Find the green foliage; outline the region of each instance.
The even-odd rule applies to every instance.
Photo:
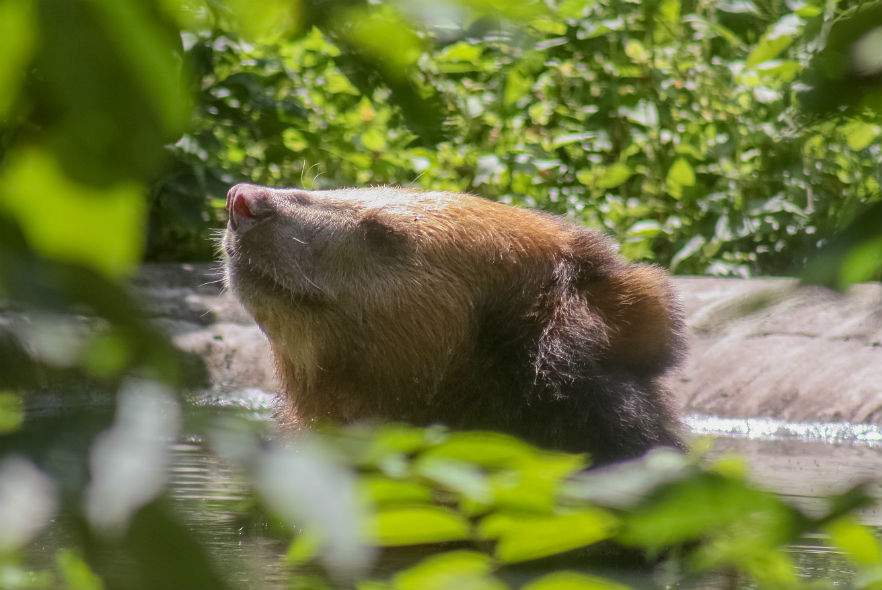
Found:
[[[145,185],[161,170],[165,144],[180,135],[189,119],[190,107],[178,56],[179,32],[154,4],[134,1],[1,0],[0,9],[1,44],[0,75],[4,90],[0,105],[0,293],[3,308],[23,313],[21,321],[0,324],[0,371],[3,387],[31,386],[49,374],[116,380],[129,370],[173,380],[180,377],[181,363],[164,338],[143,319],[135,303],[117,281],[129,275],[141,259],[146,221]],[[91,331],[76,326],[76,316],[93,318],[97,330]]]
[[[878,162],[882,154],[882,91],[848,93],[865,98],[844,115],[819,117],[801,106],[805,88],[817,95],[818,50],[828,39],[844,52],[843,24],[864,15],[862,32],[882,22],[871,9],[807,3],[792,6],[666,2],[563,2],[549,9],[539,9],[518,28],[502,23],[441,28],[417,11],[412,32],[392,6],[358,14],[350,29],[331,18],[302,20],[296,36],[267,44],[250,44],[219,28],[192,32],[189,51],[203,80],[195,128],[175,150],[181,160],[200,154],[197,176],[312,188],[373,184],[409,184],[424,188],[474,192],[492,198],[562,213],[617,234],[628,257],[661,262],[677,272],[733,275],[798,273],[815,252],[881,199]],[[429,138],[414,122],[390,78],[410,80],[422,97],[444,115],[443,137]],[[874,243],[855,255],[861,261],[841,278],[815,278],[835,286],[879,276],[880,258]],[[353,46],[389,69],[388,77],[362,77]],[[848,60],[843,57],[837,75],[847,76]],[[368,39],[384,39],[376,48]]]
[[[12,432],[18,429],[23,422],[24,414],[23,402],[21,396],[15,393],[0,391],[0,434]]]

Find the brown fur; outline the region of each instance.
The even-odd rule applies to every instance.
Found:
[[[538,444],[573,451],[589,451],[600,462],[639,454],[655,444],[682,445],[659,377],[680,357],[682,319],[664,272],[656,267],[626,263],[605,236],[554,217],[487,201],[476,196],[386,188],[307,191],[236,185],[227,197],[232,219],[224,239],[228,283],[270,339],[293,423],[302,424],[325,420],[348,422],[370,418],[499,430],[520,435]]]

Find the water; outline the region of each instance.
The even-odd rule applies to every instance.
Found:
[[[688,416],[686,422],[691,431],[697,435],[710,435],[715,439],[711,457],[729,453],[737,453],[746,457],[751,469],[749,478],[758,484],[787,498],[791,502],[808,510],[824,495],[842,491],[853,485],[882,478],[882,428],[874,425],[839,423],[790,423],[768,419],[730,419],[701,416]],[[859,514],[862,521],[876,527],[882,527],[882,486],[875,485],[873,489],[878,500],[872,508],[866,509]]]
[[[879,478],[882,464],[882,427],[841,423],[796,424],[764,419],[725,419],[703,416],[688,416],[686,422],[693,435],[714,437],[711,458],[735,452],[745,457],[750,467],[750,479],[810,512],[825,494],[840,492],[857,483]],[[172,445],[172,461],[169,477],[169,492],[178,513],[182,514],[188,528],[199,531],[217,562],[228,569],[225,573],[237,587],[260,588],[286,588],[289,573],[283,568],[281,557],[287,549],[287,545],[259,523],[241,521],[241,503],[250,498],[246,484],[227,463],[209,452],[199,439],[190,436]],[[802,544],[789,548],[802,574],[809,578],[831,580],[835,585],[849,587],[855,573],[843,558],[819,539],[809,537]],[[74,416],[95,416],[96,425],[111,419],[106,406],[91,398],[78,401],[55,396],[29,402],[28,422],[68,422]],[[204,408],[238,408],[262,419],[272,419],[273,397],[258,390],[246,390],[237,393],[220,395],[205,393],[195,396],[190,402]],[[874,491],[879,502],[859,514],[862,521],[875,527],[882,527],[882,488],[875,486]],[[620,580],[635,587],[654,587],[659,580],[626,573]],[[748,588],[742,582],[702,580],[701,587]]]

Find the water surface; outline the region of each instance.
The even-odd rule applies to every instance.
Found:
[[[712,457],[733,453],[744,455],[750,467],[750,480],[808,511],[819,505],[824,495],[840,492],[858,483],[879,478],[882,471],[882,427],[841,423],[790,423],[765,419],[727,419],[703,416],[688,416],[685,422],[694,436],[713,436]],[[273,537],[268,526],[241,520],[241,503],[249,498],[247,485],[227,463],[210,452],[199,438],[186,435],[171,445],[169,492],[175,506],[190,528],[199,532],[213,555],[235,585],[246,588],[286,588],[289,573],[282,567],[282,558],[287,548],[283,541]],[[68,423],[72,420],[99,425],[112,419],[107,401],[93,397],[44,396],[29,402],[26,426]],[[849,587],[855,574],[843,558],[818,538],[809,537],[801,544],[790,548],[801,574],[811,579],[826,579],[841,587]],[[204,392],[194,396],[190,402],[205,409],[238,408],[261,420],[271,420],[274,406],[273,397],[259,390],[220,394]],[[657,573],[616,571],[610,575],[636,588],[657,587],[659,582]],[[882,486],[873,487],[879,502],[860,513],[860,519],[874,527],[882,528]],[[694,586],[692,582],[675,581],[673,588],[750,588],[739,581],[733,587],[731,579],[705,580]]]

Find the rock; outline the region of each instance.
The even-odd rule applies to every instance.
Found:
[[[732,417],[769,417],[792,421],[845,421],[857,423],[882,423],[882,286],[875,284],[857,284],[845,295],[818,287],[800,287],[794,279],[750,279],[676,278],[675,282],[686,310],[690,344],[689,355],[674,386],[685,412]]]
[[[818,287],[800,287],[795,279],[732,279],[677,277],[674,281],[686,311],[690,348],[687,360],[672,378],[672,386],[685,412],[736,418],[767,417],[793,421],[843,421],[882,424],[882,285],[860,283],[843,295]],[[177,347],[203,357],[212,388],[224,390],[256,388],[273,391],[273,372],[267,340],[231,294],[223,292],[219,265],[151,265],[145,265],[133,284],[148,314],[170,334]]]
[[[274,391],[274,371],[268,342],[252,319],[233,296],[224,290],[221,266],[205,264],[197,265],[149,264],[143,266],[133,282],[136,295],[142,302],[145,313],[169,334],[175,346],[185,351],[196,354],[204,360],[208,385],[213,389],[223,391],[251,388]]]

